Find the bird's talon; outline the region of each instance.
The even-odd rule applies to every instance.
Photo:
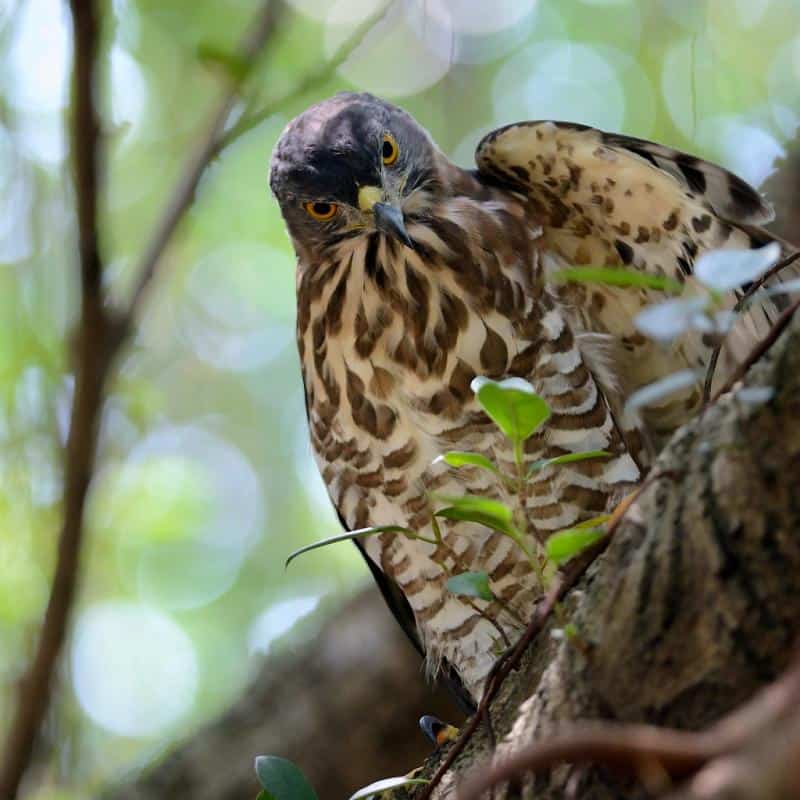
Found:
[[[426,736],[434,745],[437,749],[447,743],[455,740],[459,736],[460,730],[452,725],[443,722],[435,716],[429,715],[425,715],[420,718],[419,723],[420,728]]]

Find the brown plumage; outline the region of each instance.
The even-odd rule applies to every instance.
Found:
[[[704,366],[711,350],[699,334],[688,333],[666,350],[637,333],[632,320],[643,305],[659,300],[658,292],[550,282],[552,271],[576,264],[625,266],[692,282],[693,260],[710,248],[759,246],[767,235],[752,226],[770,219],[770,210],[756,191],[725,170],[668,148],[567,123],[527,122],[497,130],[478,144],[476,173],[453,166],[407,113],[370,95],[341,94],[309,109],[287,127],[274,152],[270,179],[297,253],[297,334],[313,449],[332,500],[347,528],[394,524],[431,535],[432,493],[474,493],[512,501],[488,473],[473,469],[452,470],[434,459],[449,448],[479,452],[506,466],[514,460],[507,444],[476,404],[469,384],[476,375],[526,378],[554,409],[549,424],[526,443],[527,460],[603,447],[614,456],[541,471],[530,484],[526,509],[530,527],[543,536],[605,511],[612,499],[640,480],[658,441],[689,417],[700,401],[699,385],[649,410],[641,419],[624,413],[626,393],[680,368]],[[475,698],[499,649],[521,632],[540,593],[522,553],[506,537],[471,523],[442,522],[443,543],[437,546],[387,533],[365,539],[362,549],[384,592],[434,669],[454,669]],[[498,603],[458,598],[444,591],[447,576],[469,570],[486,571]],[[737,354],[767,330],[774,308],[755,308],[738,324],[732,345]]]

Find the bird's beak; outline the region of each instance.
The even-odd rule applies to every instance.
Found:
[[[381,231],[412,248],[414,244],[406,229],[402,211],[396,206],[380,201],[382,194],[380,187],[370,186],[364,186],[359,189],[358,198],[359,208],[365,212],[370,212],[374,215],[375,225]]]
[[[380,230],[396,239],[409,247],[413,248],[414,244],[407,231],[405,226],[403,214],[401,210],[395,206],[385,203],[377,203],[373,206],[373,210],[376,226]]]

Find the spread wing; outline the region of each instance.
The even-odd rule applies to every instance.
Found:
[[[477,146],[476,158],[479,174],[485,181],[529,196],[541,223],[545,252],[557,256],[557,265],[621,266],[692,283],[693,264],[700,254],[713,248],[757,248],[773,238],[758,226],[773,219],[772,209],[756,190],[724,168],[655,143],[565,122],[535,121],[510,125],[488,134]],[[699,333],[687,334],[668,352],[639,336],[633,321],[642,307],[664,298],[652,291],[566,285],[562,299],[574,309],[576,326],[591,334],[609,335],[621,353],[618,372],[626,392],[680,369],[705,367],[710,351]],[[779,296],[751,309],[730,336],[730,355],[740,359],[769,329],[784,299]],[[660,410],[660,419],[651,420],[657,432],[667,433],[684,420],[691,398],[684,395],[674,401],[682,408]],[[796,277],[796,268],[790,268],[780,277]],[[699,384],[686,392],[699,398]],[[737,297],[732,294],[727,303],[732,307]]]

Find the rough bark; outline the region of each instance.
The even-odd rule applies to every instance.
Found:
[[[800,486],[800,317],[749,374],[744,387],[721,399],[676,435],[657,461],[655,476],[629,511],[610,544],[567,598],[565,607],[588,647],[579,648],[541,631],[519,670],[506,681],[490,712],[498,758],[581,720],[644,722],[691,730],[701,730],[744,702],[787,667],[800,630]],[[109,800],[243,797],[253,790],[251,756],[260,752],[283,754],[301,764],[324,798],[344,798],[358,785],[408,770],[426,751],[414,728],[414,716],[438,708],[426,697],[416,655],[402,641],[375,596],[363,595],[344,611],[308,650],[269,669],[235,709],[130,787],[108,795]],[[771,737],[758,737],[739,757],[718,768],[736,793],[698,791],[693,783],[675,787],[672,797],[687,800],[703,797],[772,800],[788,797],[786,762],[800,752],[800,725],[791,718]],[[636,799],[659,795],[639,782],[600,767],[563,765],[495,793],[494,797]],[[470,768],[489,763],[492,735],[482,726],[434,794],[453,798],[460,780]],[[427,773],[431,776],[447,749],[429,758]],[[755,764],[769,777],[744,782],[736,776],[755,775]],[[754,387],[770,387],[771,397],[755,392]]]
[[[655,464],[657,475],[633,505],[604,554],[591,567],[567,600],[567,610],[589,647],[588,652],[551,637],[548,629],[539,634],[520,671],[507,681],[492,707],[492,726],[498,742],[497,758],[581,719],[645,722],[692,730],[704,728],[745,701],[786,667],[800,632],[800,404],[800,319],[796,319],[787,333],[750,372],[744,388],[722,398],[676,435]],[[522,796],[539,800],[562,798],[644,798],[650,796],[640,782],[618,776],[603,768],[564,765],[524,781]],[[491,751],[485,731],[476,736],[437,789],[435,797],[453,797],[459,779],[472,766],[488,763]],[[730,797],[775,798],[785,795],[739,793]],[[770,387],[773,395],[767,399],[749,387]],[[504,794],[517,797],[519,786]]]
[[[167,756],[161,763],[125,785],[107,790],[103,800],[238,800],[255,797],[259,790],[253,769],[254,756],[265,753],[287,757],[302,768],[322,800],[343,800],[358,788],[386,776],[404,774],[421,763],[432,748],[416,726],[421,714],[432,714],[455,721],[460,717],[446,690],[435,691],[425,682],[420,660],[373,586],[346,604],[311,642],[282,656],[267,659],[257,679],[234,707]]]

